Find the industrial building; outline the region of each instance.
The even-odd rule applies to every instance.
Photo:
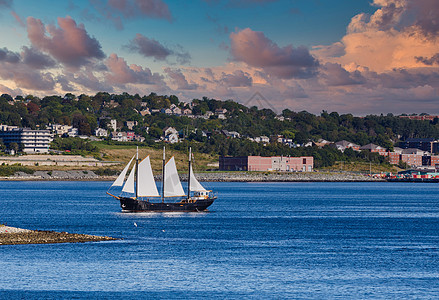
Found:
[[[309,172],[313,171],[314,166],[313,161],[313,157],[309,156],[303,157],[298,157],[278,156],[272,157],[250,156],[228,157],[223,156],[219,158],[219,169],[225,171],[277,171],[292,172],[296,171]]]

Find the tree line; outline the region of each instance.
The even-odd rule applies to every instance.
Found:
[[[346,140],[362,145],[374,143],[390,150],[399,142],[409,138],[439,138],[439,123],[437,117],[432,121],[418,121],[391,115],[369,115],[362,117],[323,111],[318,115],[304,111],[296,112],[287,108],[279,115],[267,108],[260,109],[255,106],[248,107],[231,100],[222,101],[205,97],[191,100],[193,107],[179,100],[175,95],[158,95],[152,92],[148,95],[112,94],[101,92],[91,96],[83,94],[77,96],[70,93],[63,96],[55,95],[40,98],[32,95],[12,97],[7,94],[0,95],[0,124],[43,129],[50,123],[69,125],[78,128],[79,134],[92,135],[95,129],[99,127],[109,129],[109,119],[116,119],[120,127],[127,121],[137,121],[137,125],[132,129],[138,134],[145,137],[145,145],[158,146],[153,141],[162,135],[164,128],[171,126],[179,130],[186,143],[171,146],[180,149],[190,144],[199,152],[221,155],[293,155],[311,155],[315,157],[316,165],[324,166],[331,165],[336,161],[345,160],[374,160],[379,162],[382,158],[347,150],[344,154],[333,148],[327,147],[320,149],[316,147],[307,147],[293,148],[277,143],[270,144],[266,146],[250,141],[246,137],[282,135],[298,144],[324,139],[330,141]],[[169,108],[172,104],[182,108],[191,108],[194,115],[201,115],[217,109],[227,109],[226,119],[219,119],[214,115],[207,119],[154,113],[143,117],[139,112],[147,107],[151,109]],[[227,138],[219,131],[224,130],[240,132],[241,139]],[[56,140],[55,148],[69,147],[73,149],[72,143]],[[89,146],[80,145],[78,147],[93,151]],[[204,136],[202,131],[208,132],[210,136]]]

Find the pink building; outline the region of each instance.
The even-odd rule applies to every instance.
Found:
[[[296,171],[304,171],[309,172],[313,171],[313,157],[309,156],[303,157],[286,157],[280,156],[272,157],[250,156],[243,156],[239,157],[220,157],[219,162],[220,170],[239,171],[283,171],[287,172]]]

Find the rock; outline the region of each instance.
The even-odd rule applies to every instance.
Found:
[[[0,245],[31,244],[63,243],[72,243],[116,240],[115,238],[104,236],[96,236],[84,234],[73,234],[65,232],[44,231],[34,230],[29,230],[17,228],[6,226],[0,226]]]

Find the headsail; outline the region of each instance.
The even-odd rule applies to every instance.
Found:
[[[114,182],[111,186],[122,186],[124,182],[125,177],[130,165],[132,162],[134,158],[134,155],[132,158]]]
[[[134,186],[135,178],[135,173],[136,165],[134,165],[123,188],[122,191],[124,192],[131,193],[135,193],[135,184]]]
[[[207,191],[199,182],[195,176],[191,165],[190,167],[190,191],[199,191],[199,192],[203,191]]]
[[[158,197],[160,196],[157,189],[154,179],[149,156],[148,156],[138,164],[138,177],[139,175],[138,182],[139,185],[138,190],[138,197]]]
[[[176,167],[174,157],[173,157],[166,163],[165,168],[164,193],[164,197],[172,197],[185,196],[185,193],[181,184]]]

